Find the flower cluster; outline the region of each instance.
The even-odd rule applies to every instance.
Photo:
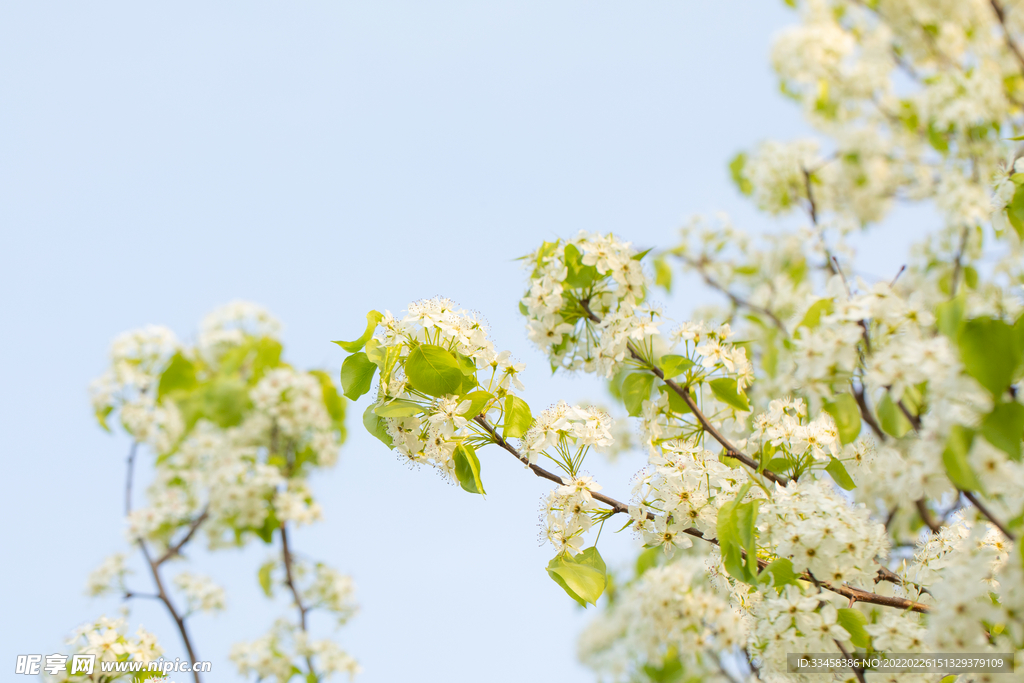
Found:
[[[140,662],[144,664],[157,660],[164,654],[153,634],[139,627],[134,637],[126,635],[126,623],[124,619],[111,620],[105,617],[101,617],[94,622],[84,624],[76,629],[67,643],[73,647],[72,654],[93,655],[97,658],[94,670],[98,674],[101,662],[121,662],[125,661]],[[69,674],[70,668],[62,668],[49,679],[57,683],[68,681],[93,681],[94,677],[83,673]],[[111,677],[103,680],[128,680],[132,677],[131,673],[119,676],[115,673]]]
[[[809,571],[817,580],[870,586],[878,568],[876,557],[887,555],[888,539],[884,526],[870,519],[869,511],[864,506],[852,506],[825,480],[802,480],[785,486],[778,486],[763,508],[758,524],[766,544],[776,556],[791,559],[795,572]]]
[[[182,572],[174,577],[173,584],[181,593],[185,600],[187,607],[186,613],[201,612],[218,612],[224,610],[226,602],[225,590],[214,583],[209,577],[188,572]]]
[[[649,569],[624,589],[607,611],[589,625],[579,639],[580,659],[607,680],[634,680],[641,663],[656,671],[677,664],[690,676],[704,680],[729,680],[719,665],[719,654],[744,645],[747,640],[746,626],[740,612],[730,606],[727,597],[714,590],[706,579],[705,568],[699,558],[688,556],[665,566]]]
[[[178,625],[197,612],[216,612],[225,608],[225,591],[204,576],[184,570],[169,580],[160,577],[164,563],[184,556],[183,547],[204,532],[212,547],[238,546],[257,538],[270,545],[279,536],[286,556],[292,558],[284,539],[288,526],[312,523],[323,515],[307,480],[315,470],[334,465],[344,434],[344,403],[330,377],[322,371],[302,372],[281,361],[280,323],[258,305],[235,301],[205,317],[197,345],[181,344],[164,328],[153,327],[119,336],[112,347],[112,366],[93,386],[93,405],[102,426],[115,410],[133,443],[129,463],[148,450],[154,455],[153,478],[146,490],[146,505],[134,505],[129,488],[128,541],[142,547],[148,571],[158,586],[172,587],[179,598],[166,605]],[[325,609],[342,621],[352,614],[350,579],[323,566],[317,570],[316,599],[305,609]],[[305,610],[291,637],[303,658],[316,656],[323,670],[304,672],[310,676],[353,670],[354,662],[326,641],[311,641],[305,633]],[[123,554],[110,558],[90,576],[88,589],[91,594],[121,593],[126,599],[138,594],[126,584],[127,568]],[[184,606],[177,614],[173,604]]]
[[[375,337],[367,343],[367,354],[371,352],[381,372],[376,401],[367,414],[379,416],[389,443],[397,452],[414,463],[431,465],[452,482],[456,480],[454,455],[457,447],[467,439],[481,434],[481,427],[474,421],[474,417],[505,413],[507,404],[523,386],[518,376],[526,366],[514,362],[507,351],[497,352],[487,335],[487,325],[474,314],[457,308],[449,299],[435,298],[410,304],[406,317],[397,319],[385,311]]]
[[[600,409],[577,406],[570,406],[563,401],[541,412],[523,437],[521,451],[534,464],[541,453],[558,453],[549,457],[567,462],[581,460],[592,446],[602,450],[610,447],[614,444],[611,432],[612,420],[608,414]]]
[[[316,671],[320,673],[320,680],[330,679],[337,674],[346,674],[351,680],[360,670],[358,663],[330,640],[316,640],[309,638],[305,631],[284,620],[278,620],[268,633],[252,641],[239,643],[233,646],[230,657],[243,676],[255,676],[257,680],[265,680],[286,683],[295,676],[294,660],[301,659],[311,661]]]
[[[529,290],[520,302],[520,309],[527,318],[527,329],[531,341],[548,354],[552,367],[592,370],[609,377],[612,366],[627,356],[627,341],[642,342],[645,337],[655,333],[660,322],[657,311],[641,306],[646,294],[647,280],[636,252],[628,242],[623,242],[613,235],[595,235],[581,231],[574,239],[547,243],[525,259],[531,270]],[[589,331],[595,317],[601,320],[596,326],[602,331],[597,336]]]

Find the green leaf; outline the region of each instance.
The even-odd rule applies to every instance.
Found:
[[[741,502],[751,487],[749,483],[742,486],[735,499],[723,505],[718,512],[716,530],[724,565],[730,575],[738,580],[748,583],[756,583],[757,577],[756,546],[754,532],[758,501]],[[744,550],[748,554],[744,560]]]
[[[957,339],[962,361],[967,372],[976,379],[997,398],[1001,396],[1013,380],[1014,374],[1021,361],[1021,349],[1013,328],[1005,321],[983,317],[967,321],[960,330]]]
[[[765,469],[780,474],[785,474],[788,470],[792,468],[793,464],[789,459],[783,456],[779,456],[771,459],[764,468]],[[727,460],[735,460],[731,458],[727,458]]]
[[[366,353],[360,351],[351,355],[343,362],[340,374],[340,380],[344,395],[351,400],[355,400],[369,391],[372,385],[372,380],[378,367],[369,360]]]
[[[685,670],[679,658],[672,647],[657,665],[649,663],[643,665],[643,672],[651,683],[695,683],[700,680],[692,677],[687,679]]]
[[[574,557],[564,553],[557,556],[549,562],[547,569],[549,576],[557,583],[575,600],[585,608],[587,603],[596,604],[607,584],[607,574],[605,564],[595,546],[585,550]]]
[[[263,591],[268,598],[272,598],[272,588],[271,575],[275,562],[268,562],[261,566],[258,571],[258,577],[259,583]]]
[[[314,370],[309,373],[316,377],[320,382],[324,406],[331,418],[334,428],[340,431],[344,437],[345,431],[344,423],[345,411],[344,400],[342,399],[329,374],[318,370]]]
[[[861,432],[862,422],[859,406],[855,398],[848,392],[835,397],[831,402],[824,403],[824,410],[831,415],[836,424],[841,442],[845,445],[854,442]]]
[[[97,421],[101,428],[109,433],[112,431],[107,422],[107,418],[114,409],[110,404],[100,409],[96,409],[94,413]]]
[[[673,354],[669,354],[661,357],[659,361],[659,366],[664,375],[665,379],[674,378],[694,365],[693,361],[686,357]]]
[[[233,427],[241,423],[245,413],[250,405],[247,386],[239,379],[231,377],[223,377],[215,380],[204,387],[202,394],[202,411],[201,416],[206,418],[223,428]]]
[[[473,447],[467,443],[463,442],[456,447],[454,452],[455,470],[456,476],[463,489],[471,493],[485,494],[480,475],[480,463]]]
[[[405,399],[395,399],[393,401],[373,406],[373,413],[381,417],[408,417],[416,415],[425,411],[425,408],[419,404]]]
[[[564,259],[568,272],[565,281],[566,285],[572,288],[582,289],[589,287],[600,278],[600,276],[595,266],[587,266],[582,264],[582,255],[576,246],[567,243],[564,249]]]
[[[983,420],[980,431],[982,435],[989,443],[1005,452],[1016,462],[1020,462],[1022,458],[1021,443],[1024,432],[1024,405],[1014,402],[998,404]]]
[[[834,457],[830,456],[830,461],[826,468],[827,471],[838,486],[845,490],[851,490],[856,488],[856,484],[850,476],[842,462]]]
[[[670,409],[674,412],[681,414],[692,412],[685,400],[669,386],[665,384],[658,385],[658,390],[668,396]]]
[[[481,390],[477,390],[460,397],[460,404],[465,401],[470,401],[470,405],[460,414],[468,419],[472,419],[479,415],[486,404],[494,398],[491,393]]]
[[[748,196],[752,194],[754,189],[753,184],[745,174],[745,168],[747,157],[744,152],[740,152],[733,157],[729,164],[729,168],[731,177],[738,190],[744,195]]]
[[[865,614],[853,608],[840,608],[838,611],[837,623],[850,634],[850,642],[856,647],[865,649],[871,647],[871,638],[864,626],[869,622]]]
[[[672,283],[673,278],[671,269],[662,256],[660,256],[654,259],[653,264],[655,272],[655,285],[664,288],[666,292],[671,293]]]
[[[254,384],[260,380],[265,375],[268,370],[276,368],[281,365],[281,357],[283,348],[280,342],[270,337],[263,337],[258,340],[254,346],[256,352],[252,364],[249,380],[250,384]]]
[[[761,572],[757,578],[760,583],[767,584],[771,581],[777,592],[781,594],[786,585],[795,585],[799,586],[798,576],[794,570],[791,560],[787,558],[778,558],[766,566]]]
[[[960,425],[953,425],[944,450],[942,456],[943,463],[950,481],[959,489],[965,491],[981,491],[981,486],[967,459],[975,434],[974,430]]]
[[[382,442],[389,448],[393,448],[393,440],[387,429],[387,425],[384,419],[374,413],[374,405],[370,404],[365,410],[362,418],[363,424],[369,433]]]
[[[475,362],[473,359],[461,353],[457,352],[455,354],[460,370],[464,376],[475,376],[477,370]]]
[[[533,423],[533,418],[528,404],[522,399],[512,395],[507,395],[505,402],[504,422],[502,432],[502,439],[522,437]]]
[[[745,411],[750,411],[749,403],[745,393],[739,391],[736,379],[732,378],[718,378],[710,381],[709,384],[714,395],[720,400],[738,410]]]
[[[643,550],[638,557],[636,563],[636,577],[642,576],[647,570],[657,566],[660,557],[664,556],[662,549],[656,546]]]
[[[377,325],[383,318],[383,314],[375,310],[372,310],[366,314],[367,324],[365,331],[359,338],[351,342],[337,341],[333,342],[349,353],[359,352],[371,337]]]
[[[1014,195],[1007,207],[1007,216],[1011,225],[1017,233],[1019,238],[1024,240],[1024,191],[1022,191],[1022,187],[1018,186],[1015,191]]]
[[[197,382],[195,365],[178,351],[172,357],[167,367],[161,375],[158,386],[157,395],[158,402],[166,396],[174,392],[182,392],[189,391],[196,387]]]
[[[405,363],[405,373],[414,389],[429,395],[439,397],[457,393],[463,384],[464,375],[458,361],[452,353],[440,346],[425,344],[421,344],[410,353]]]
[[[832,313],[834,309],[834,304],[832,299],[818,299],[808,310],[798,326],[799,327],[803,326],[812,329],[818,326],[823,315],[827,315]]]
[[[879,423],[883,431],[896,438],[902,438],[906,433],[912,429],[912,425],[907,418],[892,399],[889,393],[885,392],[879,402],[877,411],[879,419]]]
[[[628,375],[624,380],[621,389],[622,399],[629,415],[635,417],[641,414],[643,401],[649,399],[655,376],[647,372],[639,372]]]
[[[955,297],[938,305],[935,312],[936,318],[936,326],[940,333],[955,342],[960,329],[965,309],[965,299],[963,294],[960,294]]]

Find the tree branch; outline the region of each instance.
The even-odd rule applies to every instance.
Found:
[[[132,508],[132,492],[133,482],[134,462],[137,451],[138,441],[133,441],[128,455],[126,468],[127,472],[126,477],[125,508],[125,516],[130,515]]]
[[[166,551],[156,562],[157,566],[161,565],[172,557],[179,554],[183,546],[189,542],[199,527],[208,517],[208,506],[202,512],[191,524],[184,537],[177,543],[169,547]]]
[[[176,625],[188,655],[190,662],[195,683],[201,683],[201,678],[195,666],[197,659],[185,623],[185,617],[179,614],[164,588],[159,568],[167,556],[163,556],[159,561],[154,562],[145,541],[140,537],[136,541],[149,568],[157,590],[155,595],[134,593],[126,590],[124,599],[143,598],[155,598],[162,602]],[[125,504],[126,516],[130,515],[132,510],[132,495],[134,468],[134,463],[137,452],[138,442],[133,440],[127,460],[127,470],[125,492]],[[176,546],[175,553],[179,550],[195,531],[193,527],[185,538]],[[206,516],[205,511],[200,520]],[[194,526],[199,527],[197,522]]]
[[[158,565],[153,559],[143,539],[139,538],[137,542],[150,569],[157,591],[157,596],[164,605],[177,626],[189,658],[195,683],[201,683],[201,678],[195,664],[197,660],[186,626],[184,617],[180,615],[174,606],[164,588]]]
[[[925,613],[929,611],[929,606],[907,599],[880,595],[843,585],[834,585],[828,582],[815,582],[830,591],[856,601]],[[565,483],[559,476],[534,464],[530,464],[528,459],[498,434],[494,426],[489,423],[484,415],[479,415],[473,420],[478,424],[491,436],[495,443],[507,451],[531,469],[535,475],[561,485]],[[593,498],[609,506],[614,513],[628,513],[628,505],[616,499],[598,492],[590,492]],[[718,540],[705,537],[701,531],[692,527],[683,530],[683,533],[718,546]],[[903,580],[885,568],[879,570],[879,579],[901,584]],[[768,561],[758,558],[759,570],[768,565]],[[813,578],[806,573],[799,577],[810,582]],[[657,517],[649,511],[646,518],[653,520]],[[889,576],[896,577],[895,581]]]
[[[960,491],[978,510],[986,518],[1003,533],[1006,538],[1011,541],[1016,541],[1015,535],[1010,532],[1007,527],[996,518],[973,492],[967,491]]]
[[[990,3],[1002,28],[1007,46],[1015,56],[1024,71],[1024,55],[1009,31],[1006,21],[1005,11],[998,0],[990,0]]]
[[[301,630],[307,632],[307,617],[308,609],[304,604],[295,582],[292,568],[293,560],[289,545],[286,522],[282,522],[280,528],[280,533],[282,545],[282,553],[286,576],[286,584],[292,593],[295,605],[299,612]],[[306,655],[305,660],[310,673],[316,674],[313,665],[311,656]]]
[[[723,294],[737,307],[742,307],[763,315],[767,316],[775,326],[788,336],[788,332],[785,326],[779,318],[767,308],[756,305],[735,294],[712,278],[704,267],[703,263],[699,263],[681,254],[676,254],[676,257],[698,272],[708,286]]]
[[[725,449],[725,455],[737,460],[772,481],[784,485],[788,484],[788,479],[767,470],[759,471],[759,464],[736,447],[712,425],[696,404],[690,392],[688,387],[681,387],[674,381],[666,378],[663,371],[653,363],[648,366],[649,371],[661,379],[678,395],[682,398],[704,429],[708,433]],[[590,320],[599,324],[601,320],[589,307],[589,302],[581,299],[580,304]],[[627,345],[632,357],[646,366],[648,365],[630,341]]]

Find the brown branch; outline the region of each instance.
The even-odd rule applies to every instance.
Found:
[[[691,411],[703,427],[725,450],[725,455],[737,460],[772,481],[784,485],[788,484],[788,479],[767,470],[761,471],[757,462],[734,446],[731,442],[714,427],[698,407],[691,394],[688,387],[681,387],[674,381],[666,378],[663,371],[655,365],[647,363],[630,341],[627,345],[632,358],[647,366],[648,370],[661,379],[678,395],[684,400]],[[584,299],[579,302],[590,320],[599,324],[602,320],[590,310],[588,301]]]
[[[928,508],[926,499],[923,498],[916,500],[915,505],[917,510],[922,520],[929,528],[934,533],[939,533],[941,530],[941,524],[935,521]]]
[[[1003,533],[1006,538],[1012,542],[1016,541],[1015,535],[1010,532],[1007,527],[996,518],[973,492],[967,491],[960,491],[978,510],[986,518]]]
[[[954,268],[951,279],[950,294],[950,300],[956,297],[958,287],[963,267],[962,262],[966,249],[967,241],[969,234],[968,227],[962,229],[960,245],[955,256]]]
[[[910,423],[916,432],[919,432],[921,427],[921,421],[919,416],[914,414],[909,410],[901,399],[896,402],[901,411]]]
[[[868,407],[863,385],[853,389],[853,394],[860,409],[861,415],[864,420],[880,440],[884,441],[886,436]]]
[[[849,664],[851,669],[855,674],[859,682],[860,683],[866,683],[864,673],[864,668],[855,666],[854,665],[850,656],[846,649],[838,639],[833,639],[835,643],[842,653],[844,660]]]
[[[169,547],[166,551],[155,563],[159,566],[171,558],[179,554],[183,546],[187,544],[192,538],[200,526],[208,517],[208,506],[202,512],[190,525],[184,537],[177,543]]]
[[[176,625],[189,658],[195,683],[201,683],[201,678],[195,665],[197,660],[185,623],[185,617],[179,614],[164,588],[159,569],[160,565],[166,558],[162,558],[155,563],[144,541],[141,537],[136,540],[150,570],[157,591],[156,595],[134,593],[126,590],[124,599],[143,598],[154,598],[162,602]],[[135,457],[137,453],[138,441],[132,443],[127,462],[127,468],[125,502],[126,516],[130,515],[132,508],[132,493]],[[177,548],[179,550],[193,533],[191,531]]]
[[[164,588],[158,565],[153,559],[143,539],[139,538],[137,542],[150,569],[157,591],[157,597],[162,602],[176,624],[189,658],[195,683],[201,683],[201,679],[195,664],[197,660],[185,623],[185,618],[178,613]]]
[[[1016,58],[1024,71],[1024,54],[1016,43],[1011,34],[1006,21],[1005,10],[997,0],[990,0],[991,5],[1002,28],[1007,45]]]
[[[134,462],[137,451],[138,441],[133,441],[128,455],[126,468],[127,472],[126,477],[125,508],[125,516],[130,515],[132,508],[132,490],[133,482]]]
[[[666,379],[662,370],[656,366],[652,366],[650,371],[661,379],[677,394],[682,398],[704,429],[708,433],[725,449],[725,455],[740,462],[774,482],[785,486],[789,480],[785,477],[766,470],[759,471],[759,465],[751,457],[740,451],[723,435],[714,427],[698,407],[688,387],[681,387],[671,379]],[[631,350],[635,357],[639,358],[635,352]]]
[[[779,318],[767,308],[756,305],[739,296],[732,292],[712,278],[705,268],[703,263],[699,263],[681,254],[676,254],[678,258],[699,273],[706,284],[713,289],[723,294],[737,307],[742,307],[763,315],[767,316],[775,326],[788,336],[788,332],[785,326]]]
[[[808,208],[812,222],[816,227],[818,224],[818,219],[817,206],[813,194],[811,183],[811,173],[807,168],[802,168],[805,184],[805,188],[809,205]]]
[[[929,611],[928,606],[904,598],[885,596],[842,585],[837,586],[827,582],[815,582],[830,591],[856,601],[925,613]],[[561,477],[537,465],[529,463],[529,459],[499,435],[494,426],[489,423],[484,415],[479,415],[473,420],[478,424],[491,436],[495,444],[507,451],[532,470],[535,475],[561,485],[565,483]],[[629,506],[621,501],[598,492],[590,492],[593,498],[609,506],[614,513],[628,513]],[[705,537],[701,531],[693,527],[682,530],[685,534],[705,541],[718,546],[719,540]],[[879,570],[879,580],[883,580],[903,583],[897,576],[885,568]],[[765,560],[758,558],[759,570],[770,564]],[[799,577],[812,582],[813,578],[808,572]],[[657,517],[649,511],[646,518],[653,520]],[[896,577],[897,582],[888,576]]]
[[[295,582],[292,568],[293,560],[289,545],[286,522],[282,522],[280,528],[280,533],[282,545],[282,553],[286,576],[286,584],[292,593],[295,605],[299,612],[301,630],[307,632],[307,614],[309,610],[304,604]],[[305,660],[310,672],[315,674],[311,656],[306,655]]]

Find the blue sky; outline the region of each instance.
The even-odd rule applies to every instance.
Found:
[[[595,1],[208,3],[38,2],[0,6],[0,193],[3,389],[0,394],[6,559],[0,566],[3,667],[18,654],[57,652],[73,626],[118,608],[118,601],[84,597],[85,575],[110,553],[126,548],[120,519],[127,438],[102,433],[91,419],[85,387],[104,368],[109,340],[123,330],[151,323],[167,324],[188,339],[208,310],[239,297],[265,305],[285,323],[286,356],[299,366],[338,368],[342,355],[328,340],[355,337],[369,308],[401,310],[412,300],[442,294],[484,314],[497,344],[527,363],[527,396],[533,406],[603,397],[596,381],[549,376],[543,357],[530,347],[515,307],[525,279],[514,259],[553,237],[585,230],[619,233],[643,247],[671,245],[675,229],[692,213],[727,210],[742,227],[759,230],[771,225],[732,189],[725,164],[735,152],[767,137],[789,138],[804,132],[797,109],[779,96],[767,59],[771,35],[794,18],[781,2]],[[467,495],[425,471],[410,471],[359,427],[364,399],[352,409],[351,434],[337,467],[313,482],[327,519],[296,534],[295,547],[354,576],[363,612],[335,636],[364,665],[363,681],[591,680],[575,660],[574,638],[587,618],[543,572],[552,550],[538,545],[537,510],[545,486],[498,450],[480,453],[488,499]],[[192,622],[200,658],[214,660],[214,682],[239,680],[225,656],[232,642],[259,636],[288,605],[263,599],[255,572],[269,551],[253,546],[241,552],[193,553],[194,566],[228,587],[229,612]],[[131,620],[157,632],[171,657],[183,651],[166,616],[153,604],[137,604]],[[641,458],[590,467],[610,494],[625,498]],[[601,550],[613,564],[627,561],[635,541],[606,533]],[[703,295],[686,288],[665,303],[677,320]],[[140,567],[134,583],[149,589]]]

